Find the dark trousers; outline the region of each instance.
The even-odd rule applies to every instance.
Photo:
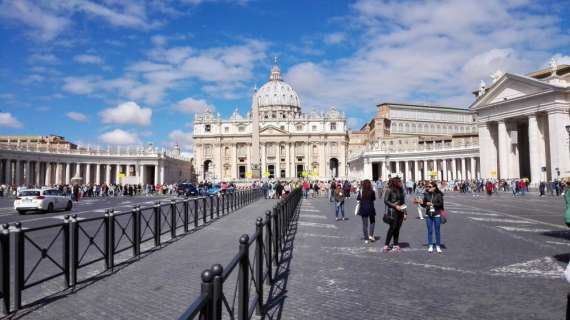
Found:
[[[392,238],[393,238],[393,243],[394,245],[398,245],[399,235],[400,230],[403,220],[403,218],[401,214],[396,214],[396,218],[392,220],[389,226],[389,228],[387,232],[385,243],[385,245],[389,245]]]

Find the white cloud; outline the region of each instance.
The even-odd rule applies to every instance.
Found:
[[[345,41],[346,39],[346,34],[343,32],[334,32],[336,33],[329,34],[324,37],[324,42],[327,44],[332,44],[330,45],[339,44]]]
[[[29,33],[32,37],[44,42],[51,41],[67,28],[70,23],[69,19],[58,15],[43,9],[30,1],[24,0],[17,0],[15,1],[3,1],[0,5],[0,18],[8,19],[8,20],[21,23],[32,29]]]
[[[215,110],[214,106],[208,104],[205,100],[201,99],[194,99],[191,97],[182,100],[177,103],[173,106],[172,110],[185,113],[200,113],[205,111],[206,109]]]
[[[178,144],[180,147],[182,151],[188,152],[192,152],[193,145],[192,132],[187,132],[180,130],[175,130],[170,132],[168,136],[170,141],[170,145]]]
[[[103,64],[103,60],[99,57],[94,55],[84,54],[79,54],[81,55],[76,55],[74,58],[75,61],[84,64],[96,64],[98,65]]]
[[[11,113],[4,112],[0,112],[0,126],[11,128],[19,128],[23,127],[22,123],[15,118]]]
[[[570,42],[570,37],[560,29],[559,18],[545,7],[533,6],[526,1],[499,1],[487,0],[474,2],[470,0],[442,1],[408,1],[358,0],[352,7],[352,13],[345,18],[346,32],[351,32],[351,41],[357,49],[351,54],[335,59],[318,62],[300,62],[289,69],[285,77],[301,95],[304,105],[337,105],[344,109],[357,107],[371,112],[377,103],[384,101],[434,103],[451,102],[466,106],[472,101],[471,91],[476,88],[480,79],[488,80],[489,74],[499,68],[507,72],[524,73],[540,68],[551,55],[552,50],[564,46]]]
[[[66,113],[66,116],[71,119],[78,122],[87,122],[88,120],[87,116],[85,114],[77,112],[70,112]]]
[[[135,133],[131,133],[120,129],[116,129],[105,133],[99,136],[99,140],[105,143],[113,145],[130,145],[139,144],[140,142],[139,138]]]
[[[156,46],[163,46],[167,43],[167,39],[165,36],[161,35],[156,35],[152,37],[151,38],[151,42]]]
[[[136,102],[128,101],[130,102],[123,103],[114,108],[109,108],[99,112],[103,123],[107,124],[111,123],[118,124],[133,124],[141,126],[147,126],[151,124],[152,110],[149,108],[141,108]]]
[[[75,94],[83,95],[92,93],[95,90],[96,84],[94,79],[86,77],[80,78],[82,77],[64,77],[64,83],[63,90]]]
[[[59,62],[58,58],[53,54],[49,53],[33,53],[35,54],[30,55],[29,59],[28,59],[30,63],[35,64],[39,63],[48,64],[55,64]]]

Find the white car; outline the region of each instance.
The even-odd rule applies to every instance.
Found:
[[[72,208],[73,204],[70,198],[63,195],[63,193],[57,189],[27,189],[19,192],[14,203],[14,209],[18,211],[18,213],[23,214],[27,211],[34,210],[40,210],[46,212],[52,212],[55,210],[59,210],[63,209],[69,212]]]

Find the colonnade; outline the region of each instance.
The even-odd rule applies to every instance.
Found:
[[[430,179],[447,181],[452,180],[464,180],[480,178],[480,169],[478,157],[464,157],[437,159],[409,160],[387,159],[383,161],[378,161],[368,158],[364,158],[364,178],[380,179],[386,180],[391,176],[397,173],[403,175],[402,179],[415,181],[424,180],[430,180]]]
[[[10,159],[0,159],[0,184],[15,185],[24,185],[47,186],[59,184],[70,184],[73,177],[78,177],[82,178],[82,183],[87,184],[110,184],[122,182],[121,177],[137,177],[136,182],[141,184],[150,183],[155,184],[164,182],[164,166],[154,165],[145,165],[133,163],[106,163],[72,162],[42,161],[32,160]],[[133,183],[131,178],[129,183]]]

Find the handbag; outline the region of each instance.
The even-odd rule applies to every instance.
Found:
[[[444,224],[447,222],[448,214],[448,213],[445,209],[441,209],[440,212],[441,223]]]
[[[384,223],[389,224],[390,224],[394,221],[395,217],[395,211],[393,208],[386,206],[385,211],[385,212],[382,219]]]

